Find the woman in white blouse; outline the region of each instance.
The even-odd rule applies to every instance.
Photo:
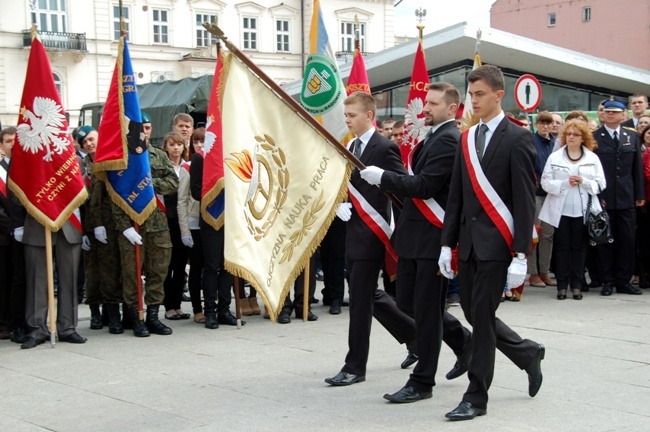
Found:
[[[599,159],[592,151],[597,145],[585,122],[578,120],[571,120],[564,125],[559,135],[561,147],[549,156],[542,175],[541,186],[548,194],[538,218],[555,227],[554,241],[556,258],[555,273],[557,281],[557,300],[566,300],[567,288],[571,288],[574,300],[582,299],[581,289],[584,270],[584,249],[586,242],[585,216],[589,206],[589,198],[593,197],[591,205],[594,213],[600,212],[601,208],[597,195],[607,187],[602,166]]]

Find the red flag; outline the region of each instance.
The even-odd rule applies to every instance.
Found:
[[[201,214],[207,223],[217,230],[223,226],[225,201],[224,192],[224,168],[223,153],[222,120],[220,109],[220,95],[219,91],[223,66],[222,54],[218,52],[215,68],[215,73],[211,89],[207,113],[207,120],[204,145],[204,160],[202,184]]]
[[[401,149],[402,160],[406,166],[408,162],[408,156],[414,146],[424,138],[427,128],[422,112],[428,90],[429,78],[422,43],[420,40],[416,53],[411,78],[409,96],[408,96],[404,123],[404,132]]]
[[[68,125],[58,92],[54,83],[50,65],[45,49],[38,39],[34,38],[31,46],[17,129],[17,145],[13,149],[9,181],[9,187],[18,197],[29,213],[40,223],[54,231],[58,230],[87,197],[87,193],[71,137],[68,131]]]
[[[347,96],[356,91],[364,92],[370,94],[371,92],[364,60],[362,55],[359,49],[355,49],[352,67],[348,79],[346,87]]]

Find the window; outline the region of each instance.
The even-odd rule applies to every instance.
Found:
[[[290,24],[288,20],[284,20],[278,19],[276,22],[276,52],[290,52]]]
[[[196,47],[206,47],[217,43],[217,38],[209,32],[203,27],[203,23],[207,22],[211,24],[216,24],[217,22],[216,15],[197,13],[196,16]]]
[[[589,7],[583,7],[582,12],[582,18],[583,22],[589,22],[591,19],[591,8]]]
[[[257,33],[258,29],[257,24],[257,18],[253,17],[243,17],[243,48],[247,50],[257,50]]]
[[[119,40],[121,33],[119,7],[118,5],[113,5],[113,40]],[[130,28],[130,12],[129,7],[123,7],[122,12],[126,30],[126,39],[129,40]]]
[[[161,9],[153,9],[153,42],[160,44],[169,44],[168,31],[169,27],[168,18],[168,11]]]
[[[554,13],[549,13],[548,16],[548,26],[551,27],[555,26],[556,24],[556,14]]]
[[[66,5],[65,0],[38,0],[35,4],[35,8],[31,13],[32,24],[36,24],[39,31],[44,31],[66,33],[67,31],[66,18]]]
[[[341,22],[341,50],[344,51],[351,52],[355,50],[355,32],[354,30],[355,26],[353,22]],[[362,52],[365,52],[365,23],[360,23],[358,28],[359,34],[359,46]]]
[[[62,80],[60,76],[56,73],[52,73],[55,86],[62,102],[63,99],[62,90]]]

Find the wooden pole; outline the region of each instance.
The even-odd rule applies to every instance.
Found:
[[[305,267],[303,271],[304,280],[303,285],[304,292],[303,303],[303,322],[306,322],[308,319],[309,308],[310,302],[310,294],[309,290],[310,284],[310,263],[311,259],[306,261],[307,262]]]
[[[48,310],[50,329],[50,339],[51,347],[54,348],[56,341],[56,334],[57,330],[56,325],[56,316],[54,298],[53,262],[52,261],[53,257],[52,248],[51,229],[45,225],[46,272],[47,274]]]
[[[302,118],[321,134],[330,144],[336,148],[339,153],[355,165],[358,169],[362,170],[367,167],[357,158],[297,102],[289,95],[272,79],[267,75],[253,62],[234,45],[228,39],[220,28],[216,25],[208,23],[203,23],[204,28],[222,40],[229,51],[233,54],[243,63],[256,75],[272,90],[277,94],[282,101],[294,110],[294,112]],[[393,203],[395,203],[400,210],[402,206],[401,201],[391,194],[386,194]]]
[[[237,325],[237,329],[241,329],[242,325],[240,304],[240,279],[238,276],[234,276],[234,285],[235,299],[236,313]],[[226,270],[222,270],[220,271],[224,271]]]
[[[144,313],[143,290],[142,282],[141,263],[141,254],[140,245],[134,242],[135,252],[135,271],[137,294],[137,300],[138,312],[139,320],[144,321]],[[140,234],[140,229],[138,224],[134,222],[134,229],[136,233]]]

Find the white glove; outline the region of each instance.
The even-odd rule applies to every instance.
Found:
[[[183,236],[182,238],[182,242],[185,246],[190,248],[193,247],[194,244],[192,236]]]
[[[507,280],[508,287],[512,289],[521,286],[524,282],[527,272],[527,259],[521,259],[514,257],[508,269]]]
[[[381,179],[384,172],[384,170],[375,166],[369,166],[365,169],[360,171],[361,177],[367,182],[372,185],[378,185],[381,183]]]
[[[451,265],[452,259],[452,251],[450,247],[446,246],[442,246],[438,263],[441,274],[445,277],[449,279],[454,279],[454,272]]]
[[[133,245],[138,244],[138,245],[142,245],[142,239],[141,235],[138,234],[133,227],[130,227],[123,232],[123,234]]]
[[[96,239],[100,242],[104,244],[107,244],[107,234],[106,230],[104,226],[99,226],[95,228],[94,229],[94,235]]]
[[[336,212],[336,216],[340,219],[345,222],[349,221],[351,217],[351,210],[352,204],[348,202],[345,202],[340,204]]]
[[[81,246],[82,250],[86,251],[90,251],[91,249],[91,244],[89,239],[87,236],[83,236]]]
[[[22,243],[24,230],[24,227],[19,227],[14,229],[13,236],[15,240]]]

